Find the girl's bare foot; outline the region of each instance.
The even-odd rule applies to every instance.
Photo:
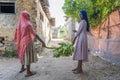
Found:
[[[83,71],[81,70],[77,70],[72,72],[75,74],[83,73]]]

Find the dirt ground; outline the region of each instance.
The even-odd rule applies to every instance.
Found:
[[[103,60],[98,57],[94,56],[90,53],[89,54],[89,61],[84,63],[83,64],[83,69],[84,73],[82,74],[73,74],[71,70],[75,68],[77,63],[77,62],[72,60],[72,56],[68,57],[66,57],[54,58],[52,54],[52,50],[48,49],[44,49],[42,54],[39,57],[39,61],[37,63],[33,63],[31,67],[31,71],[36,71],[38,73],[30,77],[25,77],[26,72],[20,73],[19,72],[20,68],[20,64],[18,59],[16,58],[10,58],[0,57],[0,80],[120,80],[120,67],[118,66],[113,65],[110,63]],[[58,45],[56,44],[61,41],[56,40],[53,40],[50,44],[51,45]]]

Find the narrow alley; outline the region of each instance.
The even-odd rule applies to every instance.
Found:
[[[30,77],[25,77],[26,72],[20,73],[19,72],[20,68],[20,64],[18,59],[14,58],[6,58],[0,57],[0,64],[3,64],[1,65],[0,66],[0,80],[120,80],[120,75],[119,70],[120,72],[120,67],[113,65],[110,63],[103,60],[98,57],[92,56],[94,55],[89,54],[89,61],[85,63],[84,63],[83,67],[84,73],[82,74],[74,74],[72,73],[72,69],[75,68],[77,63],[76,62],[72,60],[72,56],[70,57],[66,57],[54,58],[52,54],[52,50],[48,49],[44,49],[44,51],[39,58],[39,61],[37,63],[33,63],[31,67],[31,70],[36,72],[38,73]],[[64,41],[62,40],[52,40],[49,46],[56,46],[58,42]]]

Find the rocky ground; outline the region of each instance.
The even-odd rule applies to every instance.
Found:
[[[54,58],[52,54],[52,50],[48,49],[44,49],[42,54],[39,57],[39,61],[37,63],[33,63],[30,70],[38,72],[37,73],[37,74],[30,77],[25,77],[26,72],[20,73],[19,72],[20,68],[20,64],[18,59],[16,58],[12,58],[0,57],[0,80],[120,80],[120,67],[118,66],[113,65],[110,63],[103,60],[98,57],[94,56],[90,53],[89,54],[89,62],[85,62],[83,65],[83,69],[84,73],[82,74],[73,74],[71,70],[76,67],[77,62],[72,60],[72,56],[68,57],[66,57]],[[54,41],[51,41],[50,45],[58,45],[56,44],[61,41],[56,40],[52,40]]]

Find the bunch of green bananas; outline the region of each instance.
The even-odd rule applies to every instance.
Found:
[[[67,42],[63,42],[58,44],[60,45],[58,47],[50,48],[53,49],[53,56],[57,58],[61,56],[68,56],[72,55],[72,54],[74,50],[74,49],[73,45]]]

